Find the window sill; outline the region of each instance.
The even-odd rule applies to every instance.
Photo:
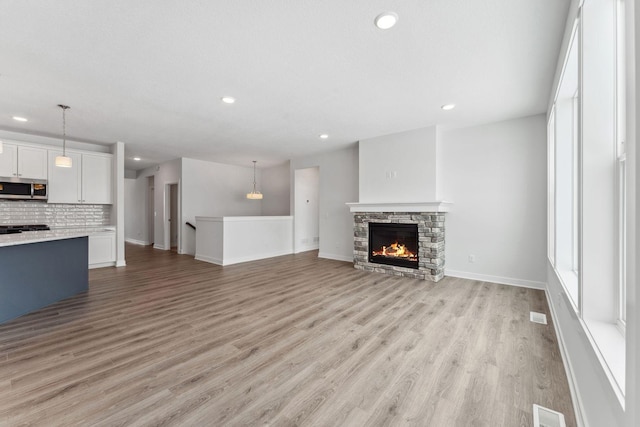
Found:
[[[573,271],[557,269],[556,272],[564,289],[569,301],[570,301],[575,313],[577,314],[579,313],[578,302],[578,296],[579,282],[577,274]]]
[[[585,319],[581,322],[604,370],[614,390],[623,409],[625,406],[625,399],[624,395],[625,387],[625,362],[626,354],[625,337],[621,333],[616,324],[588,319]]]

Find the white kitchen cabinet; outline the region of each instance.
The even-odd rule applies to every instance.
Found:
[[[104,233],[94,234],[90,235],[88,241],[89,247],[88,252],[89,264],[89,268],[97,268],[115,265],[116,257],[116,245],[115,232],[106,232]]]
[[[55,156],[62,155],[62,151],[49,150],[48,158],[49,168],[49,191],[48,203],[67,203],[112,204],[113,159],[111,154],[89,154],[67,151],[66,155],[72,159],[72,168],[55,167]]]
[[[0,155],[0,177],[38,179],[47,180],[47,150],[39,148],[3,143],[3,151]]]
[[[58,167],[55,166],[55,159],[58,155],[62,155],[62,151],[49,150],[48,157],[49,170],[48,185],[48,203],[81,203],[81,154],[67,151],[66,155],[72,159],[72,167],[68,168]]]
[[[3,151],[0,155],[0,177],[17,177],[17,147],[16,145],[4,143],[3,146]]]
[[[104,155],[82,154],[82,203],[105,204],[112,204],[112,187],[113,159],[111,155]]]

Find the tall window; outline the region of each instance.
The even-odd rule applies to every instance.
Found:
[[[616,0],[616,7],[616,125],[617,184],[618,234],[618,325],[624,330],[626,322],[626,255],[627,207],[626,199],[627,185],[626,150],[625,142],[626,136],[626,98],[625,93],[626,89],[625,80],[625,28],[624,24],[625,8],[624,0]]]
[[[579,312],[580,282],[580,135],[581,130],[580,121],[579,60],[579,38],[577,23],[570,44],[549,125],[554,127],[549,133],[553,139],[549,141],[550,149],[549,159],[552,163],[549,170],[553,201],[550,200],[549,206],[553,227],[550,232],[554,244],[550,250],[549,257],[552,261],[566,292],[573,304],[575,310]]]
[[[549,235],[553,234],[553,244],[549,244],[549,257],[556,274],[593,346],[618,396],[624,399],[625,381],[625,355],[627,223],[627,165],[625,143],[626,88],[625,39],[625,0],[584,0],[579,9],[549,121],[549,177],[549,211],[550,222]]]

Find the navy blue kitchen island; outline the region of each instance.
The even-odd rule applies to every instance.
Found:
[[[34,232],[39,234],[30,238],[3,236],[0,240],[0,324],[58,301],[88,290],[88,235],[63,236],[52,232]]]

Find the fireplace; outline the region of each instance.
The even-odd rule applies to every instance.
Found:
[[[383,223],[369,222],[369,262],[377,264],[382,264],[417,269],[419,268],[418,257],[418,224]]]
[[[444,277],[445,253],[445,212],[448,212],[450,203],[446,202],[427,203],[384,204],[348,203],[353,216],[354,232],[354,267],[361,270],[437,282]]]

